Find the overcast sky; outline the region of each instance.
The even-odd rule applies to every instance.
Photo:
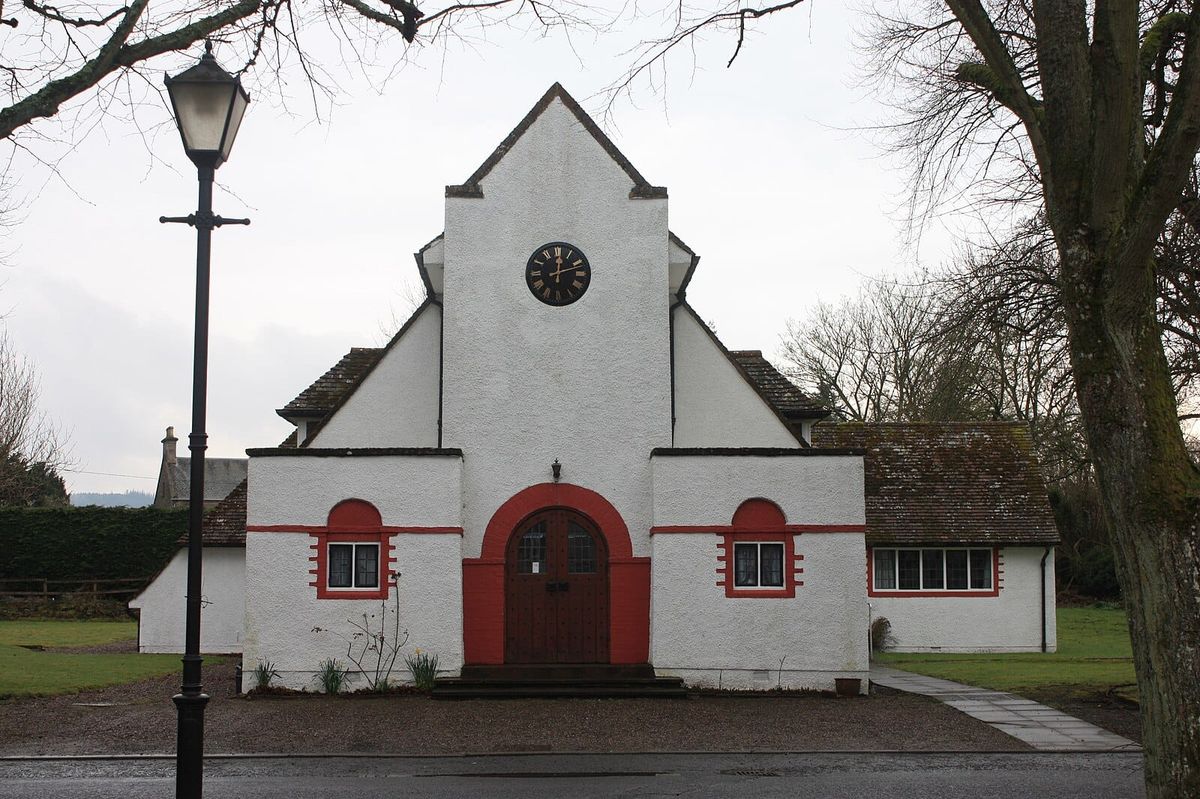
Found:
[[[344,91],[330,118],[315,120],[300,81],[288,85],[288,108],[247,80],[254,96],[231,159],[218,173],[217,213],[253,217],[253,224],[214,232],[209,415],[210,456],[243,456],[245,447],[275,445],[291,428],[274,413],[353,346],[377,346],[417,280],[412,254],[442,230],[444,185],[463,182],[555,80],[560,82],[590,111],[602,110],[601,93],[631,62],[621,51],[658,28],[653,18],[611,35],[574,37],[574,50],[560,33],[545,38],[501,29],[469,47],[428,50],[378,89],[341,72]],[[718,35],[697,50],[697,68],[676,58],[664,93],[641,85],[630,100],[617,103],[606,131],[651,183],[669,187],[670,228],[702,256],[688,298],[730,348],[776,352],[788,319],[802,318],[814,302],[852,294],[871,276],[944,261],[953,249],[952,221],[926,229],[918,252],[910,246],[902,213],[905,175],[862,128],[884,121],[887,111],[860,84],[861,55],[851,46],[862,17],[833,0],[820,0],[762,22],[731,69],[724,68],[734,40]],[[41,374],[43,407],[70,433],[76,465],[66,478],[72,491],[153,490],[164,427],[175,424],[183,448],[189,426],[195,235],[189,227],[158,224],[157,216],[194,211],[195,174],[172,127],[152,127],[167,115],[153,106],[139,116],[148,135],[127,123],[108,120],[60,162],[60,178],[29,160],[18,162],[16,193],[24,203],[20,221],[4,243],[6,270],[0,301],[12,343],[32,358]],[[193,62],[198,50],[164,66],[174,73]]]

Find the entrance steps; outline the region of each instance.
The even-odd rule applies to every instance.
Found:
[[[431,692],[434,699],[512,698],[686,698],[687,692],[681,678],[656,676],[650,664],[626,665],[588,664],[549,664],[545,665],[520,665],[464,666],[460,677],[438,678]]]

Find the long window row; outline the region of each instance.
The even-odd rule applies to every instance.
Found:
[[[873,548],[873,589],[877,591],[990,591],[993,587],[993,550],[981,548]]]

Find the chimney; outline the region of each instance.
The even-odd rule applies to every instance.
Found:
[[[173,425],[166,428],[166,437],[162,440],[163,448],[163,459],[165,463],[174,464],[177,462],[176,446],[178,439],[175,437]]]

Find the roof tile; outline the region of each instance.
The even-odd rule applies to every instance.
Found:
[[[302,392],[294,399],[277,412],[283,417],[321,417],[334,407],[345,393],[353,387],[375,362],[383,351],[382,348],[354,347],[334,366]]]
[[[731,355],[759,388],[768,401],[772,403],[783,416],[790,421],[829,416],[829,411],[818,400],[806,394],[781,373],[763,356],[761,351],[730,351]]]
[[[813,447],[864,448],[867,544],[914,544],[933,543],[1052,544],[1059,539],[1027,425],[1013,422],[947,422],[941,423],[867,424],[816,424],[813,429]]]

